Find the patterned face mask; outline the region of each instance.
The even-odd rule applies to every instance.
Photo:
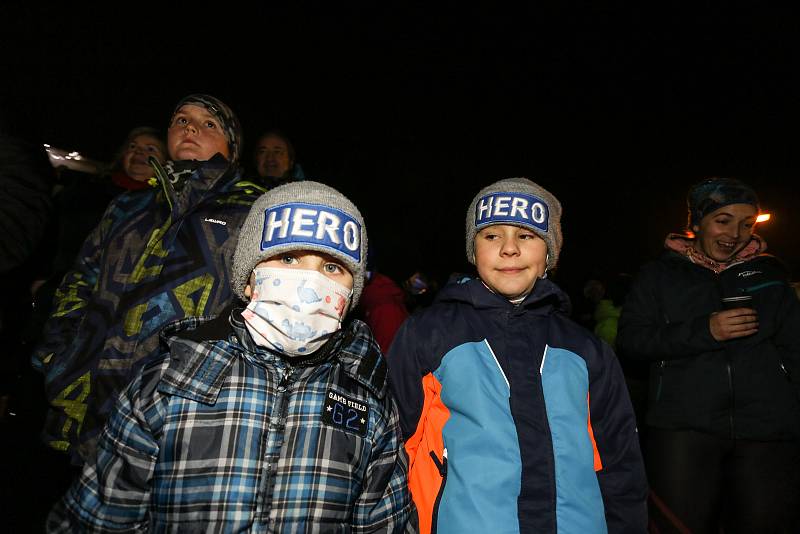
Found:
[[[257,345],[276,350],[289,356],[301,356],[313,353],[323,345],[331,335],[340,329],[342,319],[348,306],[352,291],[316,271],[265,267],[254,269],[255,280],[250,304],[242,313],[246,327]]]

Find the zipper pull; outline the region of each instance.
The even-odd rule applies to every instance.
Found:
[[[436,455],[434,451],[430,451],[430,455],[434,462],[441,476],[445,478],[447,471],[447,449],[444,447],[442,455],[443,460],[441,462]]]

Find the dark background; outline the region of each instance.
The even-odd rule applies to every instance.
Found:
[[[399,278],[421,265],[441,277],[464,268],[464,220],[467,204],[481,187],[503,177],[528,176],[552,191],[563,203],[564,248],[557,280],[574,290],[587,276],[634,270],[660,252],[666,232],[681,230],[686,221],[685,194],[689,185],[708,175],[737,176],[755,187],[773,220],[759,228],[773,252],[786,261],[796,278],[800,272],[800,258],[795,235],[799,227],[796,149],[800,104],[796,72],[798,20],[793,10],[696,2],[687,7],[672,3],[645,8],[620,4],[543,2],[526,10],[448,3],[435,8],[405,3],[342,3],[240,6],[231,3],[185,4],[169,9],[128,4],[94,9],[38,6],[5,9],[2,83],[6,101],[35,124],[45,142],[107,161],[130,128],[144,124],[165,127],[175,103],[186,94],[205,91],[229,103],[244,123],[246,143],[267,128],[278,127],[290,134],[307,175],[335,186],[352,198],[364,213],[381,270]]]

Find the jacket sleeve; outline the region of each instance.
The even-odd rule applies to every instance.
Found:
[[[611,348],[606,343],[600,343],[602,354],[602,366],[590,383],[590,422],[601,464],[595,466],[605,508],[606,521],[609,533],[645,533],[647,526],[647,503],[648,488],[634,413],[622,372],[617,359]]]
[[[74,343],[76,335],[87,310],[87,306],[96,287],[100,271],[105,232],[110,224],[109,214],[112,207],[110,206],[99,225],[91,232],[84,242],[72,268],[63,278],[53,298],[53,310],[45,324],[41,336],[41,341],[34,350],[32,357],[32,364],[34,368],[45,373],[45,383],[47,389],[55,376],[50,369],[68,369],[71,363],[63,361],[63,353]]]
[[[659,298],[659,291],[666,291],[653,268],[645,268],[635,280],[625,301],[620,318],[617,339],[617,347],[626,357],[649,360],[666,360],[690,357],[700,353],[719,350],[723,347],[711,335],[709,324],[709,314],[703,314],[678,321],[669,318],[664,311]]]
[[[402,444],[396,408],[390,397],[386,402],[391,406],[389,419],[382,435],[378,437],[362,488],[361,494],[358,498],[354,507],[352,528],[354,533],[391,532],[416,532],[416,514],[407,485],[408,460]]]
[[[53,509],[48,518],[48,532],[147,532],[152,477],[159,450],[159,446],[153,430],[153,422],[158,415],[158,403],[164,400],[160,395],[146,392],[154,389],[158,379],[148,378],[149,388],[143,388],[142,372],[139,372],[119,398],[118,402],[99,440],[96,455],[87,461],[80,476],[74,483],[63,499]],[[152,365],[144,368],[153,370]]]
[[[416,431],[422,415],[424,402],[423,377],[428,371],[424,370],[417,351],[417,317],[412,317],[404,322],[395,336],[387,358],[389,370],[389,384],[399,409],[400,426],[403,440],[407,441]]]
[[[781,322],[776,333],[774,341],[781,353],[781,362],[787,377],[800,395],[800,337],[798,333],[800,329],[800,301],[793,287],[787,284],[782,296],[776,316]]]

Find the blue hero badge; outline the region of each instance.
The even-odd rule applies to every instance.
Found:
[[[323,423],[350,433],[354,433],[365,438],[367,431],[367,426],[369,419],[369,406],[364,402],[352,397],[337,392],[328,388],[323,408],[322,419]]]
[[[297,202],[299,203],[287,203],[267,208],[264,213],[264,224],[261,245],[262,251],[278,245],[300,243],[319,246],[338,251],[360,263],[362,227],[354,218],[342,211],[328,206]]]
[[[481,198],[476,204],[475,223],[476,229],[492,224],[513,224],[537,228],[544,232],[548,231],[549,210],[545,201],[535,196],[521,193],[492,193]]]

